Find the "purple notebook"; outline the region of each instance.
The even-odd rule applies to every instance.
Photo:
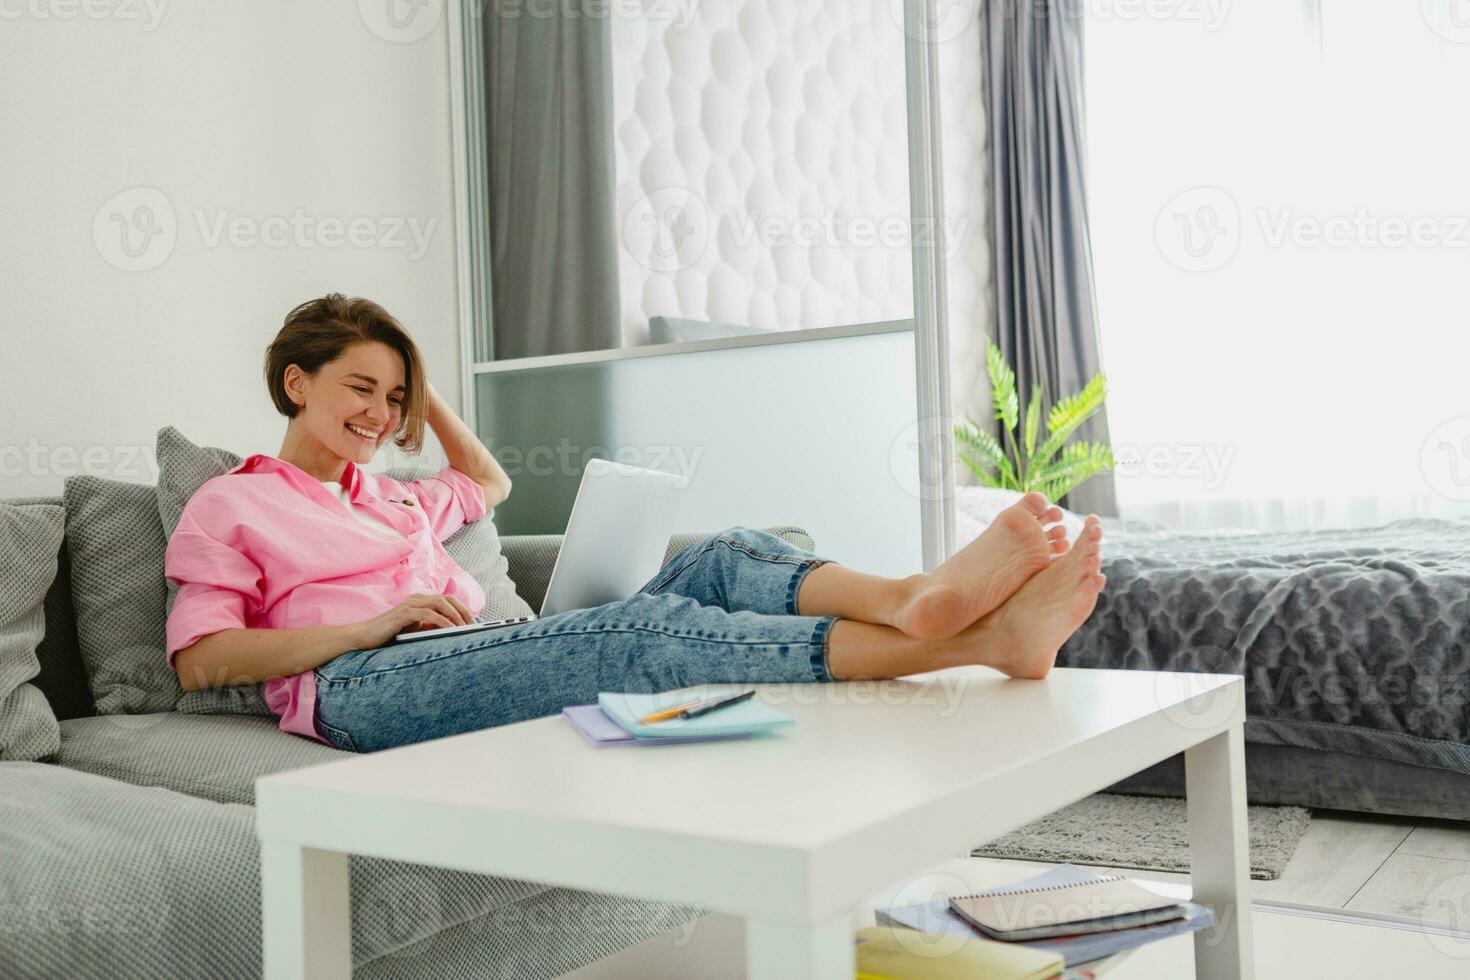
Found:
[[[660,745],[723,741],[750,738],[750,732],[727,735],[654,738],[638,738],[627,732],[606,716],[597,704],[565,707],[562,713],[574,728],[597,747],[616,745]]]

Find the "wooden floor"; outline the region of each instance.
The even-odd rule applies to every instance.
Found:
[[[1253,898],[1262,901],[1387,916],[1470,933],[1470,823],[1399,818],[1316,810],[1305,834],[1281,878],[1273,881],[1252,881]],[[1124,869],[1106,869],[1127,876],[1186,882],[1186,875]]]

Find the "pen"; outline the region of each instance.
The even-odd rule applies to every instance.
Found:
[[[687,709],[681,713],[680,718],[691,719],[752,698],[756,692],[752,689],[747,691],[708,703],[700,705]]]
[[[689,702],[643,716],[638,720],[642,723],[652,723],[677,717],[692,718],[727,705],[737,703],[752,697],[757,692],[753,689],[733,696],[721,695]]]

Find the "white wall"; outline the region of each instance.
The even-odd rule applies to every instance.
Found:
[[[61,0],[35,0],[0,7],[0,397],[0,496],[59,493],[65,475],[84,471],[142,483],[157,479],[151,451],[157,428],[173,423],[193,439],[246,453],[278,451],[285,424],[269,402],[261,377],[263,350],[293,305],[332,290],[375,298],[404,322],[424,350],[430,379],[452,405],[459,397],[446,24],[440,4],[417,8],[419,18],[397,30],[367,25],[373,3],[295,3],[279,0],[67,4]],[[167,256],[147,271],[128,271],[115,217],[148,223],[136,206],[160,201],[142,190],[107,205],[116,194],[138,188],[155,188],[167,202],[154,211],[153,226],[176,229],[171,252],[161,234],[140,261]],[[270,231],[266,218],[291,218],[299,208],[312,227],[284,248],[206,236],[221,215]],[[338,244],[316,221],[361,218],[352,241]],[[393,220],[402,218],[428,233],[423,254],[406,228],[393,237]]]

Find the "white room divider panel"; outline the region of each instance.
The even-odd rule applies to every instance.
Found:
[[[661,3],[642,16],[612,18],[618,212],[630,223],[662,218],[668,208],[682,209],[689,236],[699,236],[671,262],[647,262],[636,226],[623,236],[620,263],[624,344],[647,343],[649,316],[670,315],[775,330],[821,327],[908,318],[913,312],[905,115],[904,34],[888,0],[828,0],[824,2],[701,0],[696,4]],[[887,241],[865,244],[858,223],[870,224]]]

